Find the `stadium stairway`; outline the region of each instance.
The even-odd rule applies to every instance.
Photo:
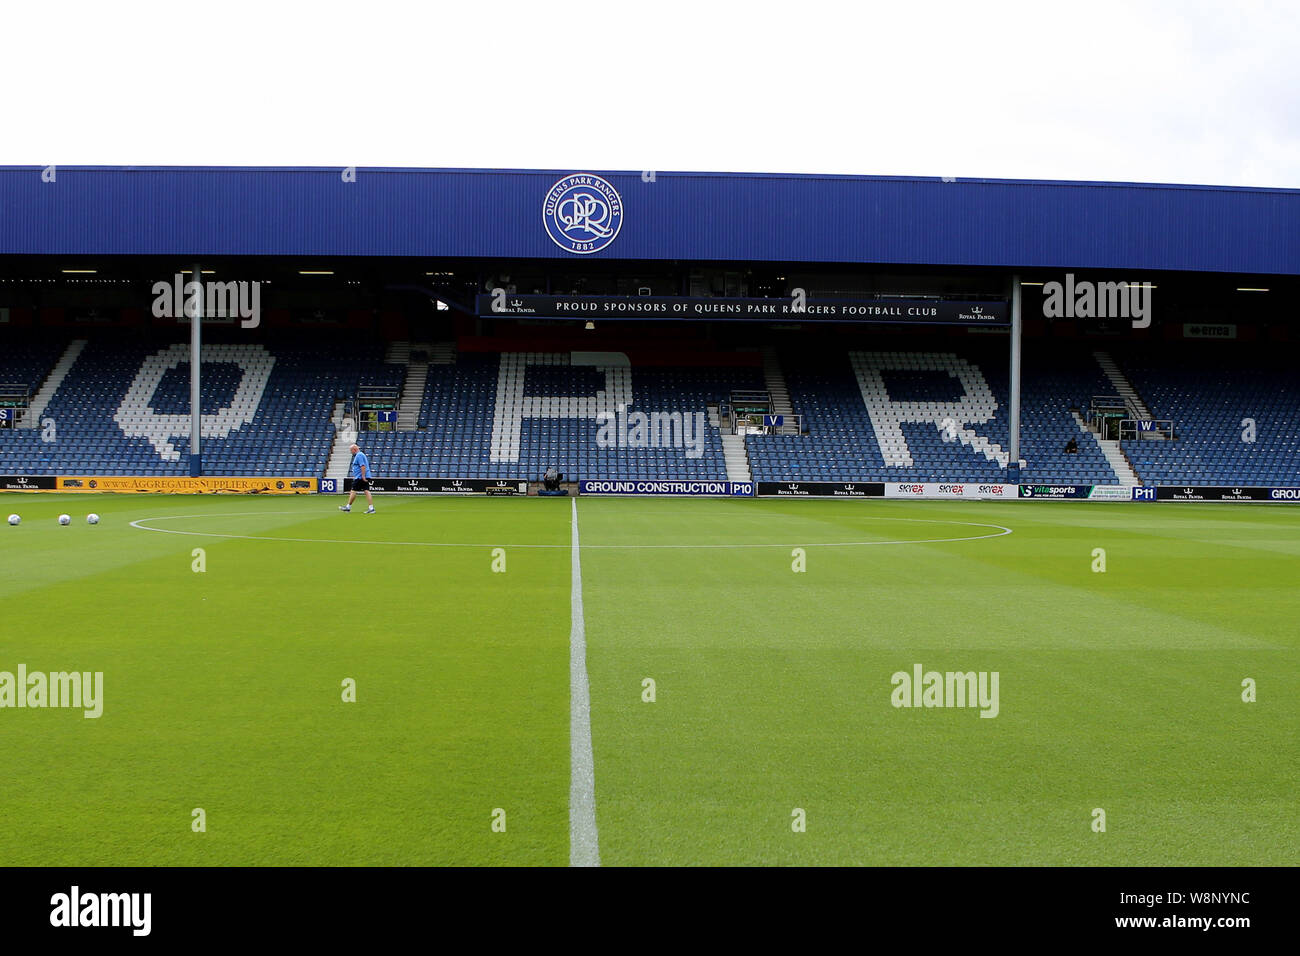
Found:
[[[334,431],[334,435],[324,477],[341,480],[347,477],[351,460],[350,446],[357,440],[357,433],[354,422],[346,414],[347,403],[342,399],[335,403],[331,418],[331,426]]]
[[[1134,413],[1137,419],[1149,421],[1153,416],[1137,391],[1112,357],[1108,352],[1097,350],[1093,354],[1102,370],[1118,394],[1126,403]]]
[[[428,374],[428,361],[413,359],[408,363],[405,380],[398,404],[396,425],[399,431],[413,431],[417,428],[418,420]]]
[[[1121,447],[1119,441],[1101,439],[1094,430],[1090,428],[1078,412],[1072,409],[1071,414],[1082,433],[1093,437],[1122,485],[1128,487],[1140,485],[1141,481]]]
[[[19,423],[19,427],[28,428],[37,428],[51,400],[62,384],[88,342],[86,339],[74,339],[68,345],[33,398],[23,418]]]
[[[719,432],[723,453],[727,480],[734,482],[752,482],[752,474],[743,436],[723,430],[720,422],[718,405],[711,404],[707,406],[708,420],[711,427]]]
[[[775,348],[769,346],[763,349],[763,370],[766,387],[772,399],[772,413],[778,415],[794,415],[794,410],[790,398],[788,387]]]

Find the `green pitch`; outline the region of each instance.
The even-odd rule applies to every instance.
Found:
[[[589,499],[577,503],[599,850],[603,864],[1300,864],[1300,747],[1300,507],[1066,502],[964,503]],[[2,495],[0,511],[21,513],[21,527],[0,526],[0,704],[5,672],[102,672],[102,716],[54,707],[0,707],[0,862],[7,864],[567,864],[570,854],[571,500],[378,498],[379,515],[339,514],[335,498]],[[924,673],[999,675],[994,706],[893,706],[918,665]],[[930,703],[955,703],[943,687]],[[1258,699],[1242,701],[1248,677]]]

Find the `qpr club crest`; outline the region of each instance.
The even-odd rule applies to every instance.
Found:
[[[558,181],[546,194],[543,209],[543,219],[548,235],[557,246],[569,252],[582,255],[598,252],[612,243],[621,228],[623,217],[623,207],[621,197],[611,184],[601,177],[590,174],[573,174]]]

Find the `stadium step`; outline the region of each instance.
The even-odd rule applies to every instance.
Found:
[[[413,361],[408,364],[405,380],[398,404],[397,427],[398,432],[415,431],[428,377],[429,363],[425,361]]]
[[[1104,351],[1094,351],[1094,356],[1102,370],[1116,390],[1117,394],[1124,398],[1137,418],[1141,420],[1151,420],[1153,416],[1131,383],[1110,354]]]
[[[69,344],[32,400],[19,427],[28,428],[39,427],[40,420],[53,397],[63,383],[87,343],[87,339],[74,339]]]
[[[1071,409],[1070,414],[1082,432],[1097,437],[1098,435],[1097,431],[1087,423],[1085,419],[1081,416],[1077,410]]]
[[[1094,439],[1102,452],[1120,484],[1124,486],[1133,486],[1140,485],[1141,481],[1121,447],[1118,441],[1110,441],[1102,440],[1097,433],[1076,410],[1071,409],[1071,414],[1081,433]]]
[[[763,349],[763,369],[766,386],[772,398],[773,413],[779,415],[793,415],[794,411],[790,398],[787,384],[775,349],[769,346]]]
[[[1128,486],[1140,485],[1141,481],[1124,453],[1118,440],[1099,440],[1097,443],[1118,478],[1121,485]]]
[[[720,428],[719,410],[716,404],[706,405],[709,424],[714,428],[719,429],[726,471],[727,480],[735,482],[752,482],[752,472],[745,443],[743,436],[732,433]]]
[[[342,401],[336,401],[331,418],[331,423],[336,431],[324,477],[340,480],[346,478],[351,460],[350,446],[356,439],[356,428],[349,423],[345,428],[346,417],[344,410],[347,404]]]
[[[412,347],[410,341],[394,341],[389,343],[385,355],[384,361],[389,364],[399,364],[404,365],[409,363]]]

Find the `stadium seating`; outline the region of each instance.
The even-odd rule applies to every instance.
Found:
[[[1120,442],[1143,482],[1156,485],[1269,486],[1300,486],[1300,381],[1294,368],[1263,352],[1238,352],[1239,362],[1228,363],[1221,348],[1140,350],[1118,358],[1120,365],[1157,420],[1172,420],[1176,440],[1144,438]]]
[[[758,388],[763,382],[758,368],[670,367],[600,367],[571,365],[567,353],[464,353],[454,365],[430,366],[417,432],[369,433],[364,437],[378,476],[437,477],[537,478],[552,463],[572,479],[727,479],[719,431],[708,424],[706,407],[736,388]],[[625,415],[641,412],[679,413],[705,423],[700,436],[693,424],[683,437],[700,438],[698,458],[686,447],[601,448],[597,415],[602,410],[615,414],[610,429],[616,436],[620,403]]]
[[[25,340],[6,344],[0,351],[0,384],[19,384],[28,386],[33,396],[52,368],[66,345],[64,341],[48,338],[43,338],[29,341]]]
[[[115,337],[88,343],[43,414],[55,422],[55,441],[45,441],[40,428],[0,432],[0,474],[187,475],[188,345]],[[312,476],[322,474],[334,436],[329,417],[335,400],[354,396],[361,381],[401,385],[402,367],[383,364],[381,345],[351,340],[330,345],[303,346],[215,343],[207,347],[202,394],[205,472],[209,474]]]
[[[782,360],[794,410],[807,418],[807,436],[750,435],[745,438],[755,480],[794,480],[940,482],[1004,482],[1009,445],[1006,356],[979,359],[948,352],[896,352],[790,356]],[[1088,397],[1104,388],[1100,370],[1054,356],[1051,362],[1025,361],[1022,384],[1022,480],[1035,483],[1116,484],[1118,480],[1092,435],[1080,430],[1070,413],[1071,407],[1087,405]],[[1078,442],[1078,454],[1063,453],[1070,437]]]
[[[575,365],[569,353],[464,352],[449,364],[430,364],[413,431],[367,432],[361,436],[377,477],[536,478],[552,463],[572,479],[727,479],[719,428],[709,422],[707,411],[734,391],[767,388],[759,366],[631,366],[617,356]],[[805,419],[806,435],[746,435],[745,446],[754,480],[1003,482],[1009,452],[1006,351],[969,347],[781,353],[781,365],[794,411]],[[1223,352],[1134,351],[1118,360],[1157,419],[1173,419],[1177,440],[1125,440],[1123,450],[1147,484],[1300,485],[1300,388],[1291,369],[1261,353],[1241,353],[1241,367],[1225,363]],[[384,344],[373,339],[341,335],[319,343],[216,341],[208,345],[203,387],[205,473],[323,476],[336,435],[332,414],[364,384],[401,389],[406,366],[383,362]],[[0,474],[184,475],[188,472],[188,345],[163,339],[116,335],[94,338],[83,348],[41,415],[56,422],[55,441],[45,441],[41,429],[0,430]],[[1021,478],[1028,483],[1116,484],[1120,481],[1095,439],[1070,412],[1114,388],[1085,349],[1030,347],[1023,356]],[[24,383],[35,393],[67,349],[67,339],[43,337],[9,342],[0,351],[0,382]],[[637,412],[677,414],[675,443],[619,448],[617,433],[633,428]],[[1254,421],[1254,442],[1243,440],[1246,418]],[[697,454],[681,440],[698,439]],[[1073,438],[1078,454],[1063,452]]]

